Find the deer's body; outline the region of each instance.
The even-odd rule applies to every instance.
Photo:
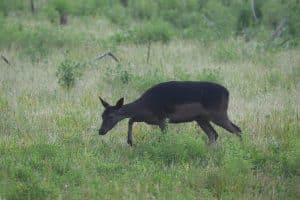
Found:
[[[228,119],[227,112],[229,97],[229,93],[227,89],[219,84],[208,82],[198,82],[186,81],[182,82],[178,81],[171,81],[158,84],[149,89],[139,98],[133,102],[125,105],[123,105],[123,99],[120,99],[116,106],[111,106],[101,99],[102,103],[106,109],[103,114],[103,122],[99,134],[105,134],[119,121],[125,118],[129,118],[128,139],[128,143],[132,146],[132,126],[134,122],[144,122],[148,124],[158,125],[163,131],[165,128],[165,123],[179,123],[196,121],[208,136],[210,143],[216,142],[218,135],[209,122],[211,121],[227,130],[240,136],[240,129]],[[109,116],[112,120],[110,126],[108,120]],[[112,119],[115,116],[115,120]]]

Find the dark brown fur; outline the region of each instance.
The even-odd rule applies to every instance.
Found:
[[[232,133],[234,133],[240,137],[240,128],[232,123],[229,119],[227,113],[229,98],[229,93],[227,89],[219,84],[208,82],[198,82],[186,81],[182,82],[178,81],[171,81],[158,84],[149,89],[139,98],[133,102],[125,105],[123,105],[123,98],[120,99],[115,106],[112,106],[100,98],[105,110],[102,115],[103,122],[99,131],[99,134],[104,135],[120,121],[126,118],[129,118],[128,129],[128,144],[132,145],[132,127],[134,122],[144,122],[148,124],[158,125],[163,130],[165,130],[167,120],[170,123],[179,123],[196,121],[207,135],[209,139],[209,143],[213,143],[218,139],[218,134],[211,125],[210,121]]]

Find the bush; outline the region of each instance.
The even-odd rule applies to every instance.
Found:
[[[110,22],[112,22],[119,25],[125,25],[127,23],[128,19],[128,17],[126,11],[122,6],[117,4],[118,5],[115,5],[108,9],[106,12],[107,17],[112,21]]]
[[[54,9],[61,15],[68,13],[72,10],[72,4],[71,2],[73,1],[65,0],[52,0],[51,3]]]
[[[80,69],[80,64],[74,61],[67,59],[66,59],[59,65],[57,70],[56,75],[58,79],[58,83],[63,87],[69,90],[70,88],[74,86],[76,79],[80,77],[81,74]]]
[[[159,16],[176,27],[177,28],[186,28],[196,24],[199,19],[200,9],[200,2],[198,1],[193,0],[183,1],[173,1],[168,0],[166,1],[160,1],[158,2]]]
[[[121,1],[117,0],[112,1],[84,0],[73,1],[69,0],[50,0],[48,4],[44,3],[37,3],[37,11],[39,10],[53,22],[60,17],[61,23],[67,23],[67,14],[78,16],[79,15],[97,15],[106,17],[116,24],[123,26],[133,24],[138,26],[142,24],[141,30],[135,29],[136,33],[132,40],[139,43],[143,43],[151,41],[167,41],[171,39],[175,32],[177,36],[188,38],[197,38],[204,42],[227,38],[238,35],[243,35],[247,41],[251,39],[257,39],[269,43],[273,33],[281,22],[286,20],[283,33],[268,47],[275,47],[282,46],[287,47],[294,46],[299,44],[300,10],[298,1],[273,1],[269,0],[256,2],[256,14],[259,20],[259,24],[255,22],[251,9],[251,2],[242,0],[227,1],[211,0],[187,0],[183,1],[177,0],[160,0],[156,1],[136,0],[129,1],[127,6],[122,5]],[[29,6],[27,1],[15,0],[10,1],[6,0],[0,1],[0,14],[6,16],[10,13],[14,13],[29,12]]]
[[[164,43],[168,43],[172,37],[174,32],[173,31],[173,27],[169,24],[166,22],[159,19],[154,19],[145,23],[140,27],[135,29],[134,34],[134,42],[137,43],[141,44],[142,43],[146,43],[160,41]]]
[[[26,5],[23,0],[1,0],[0,3],[0,16],[2,13],[5,17],[6,16],[10,13],[8,12],[15,11],[21,11],[25,9]]]
[[[148,20],[155,16],[156,16],[157,6],[157,5],[154,1],[142,0],[136,0],[130,2],[130,12],[131,16],[135,19],[142,20]]]

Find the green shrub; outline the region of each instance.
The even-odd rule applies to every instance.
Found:
[[[134,30],[134,42],[139,44],[153,42],[160,41],[164,43],[165,43],[169,42],[173,35],[174,31],[172,26],[166,22],[159,19],[154,19],[144,23],[142,26],[138,27]]]
[[[204,14],[207,20],[209,21],[211,29],[217,33],[218,38],[226,38],[234,32],[237,19],[235,15],[235,13],[232,7],[222,5],[222,1],[209,1],[206,5],[204,10]]]
[[[10,23],[4,20],[2,26],[0,30],[0,41],[1,39],[0,47],[5,48],[18,47],[20,50],[22,55],[28,56],[32,61],[36,61],[46,56],[55,48],[61,48],[65,46],[70,46],[76,42],[77,42],[81,39],[76,35],[72,35],[71,33],[64,30],[55,28],[47,25],[38,25],[33,28],[24,26],[21,22],[19,23]],[[0,22],[2,21],[0,18]]]
[[[142,20],[148,20],[155,16],[156,16],[157,6],[156,2],[152,1],[144,0],[132,0],[134,1],[130,1],[130,12],[131,16],[135,19]]]
[[[158,1],[158,9],[159,17],[163,18],[166,21],[170,23],[176,27],[177,28],[185,28],[189,26],[194,25],[196,21],[196,17],[199,12],[200,6],[200,2],[195,0],[179,1],[165,0],[167,1]]]
[[[26,6],[26,5],[23,0],[1,0],[0,3],[0,16],[2,13],[5,17],[6,16],[12,11],[21,11],[25,10]]]
[[[57,70],[56,75],[58,79],[58,83],[63,87],[67,89],[69,89],[74,86],[76,79],[78,79],[80,77],[81,73],[80,68],[80,64],[72,60],[66,59],[64,61],[60,63]]]
[[[59,18],[59,14],[58,12],[53,5],[50,4],[50,5],[43,9],[43,11],[45,14],[45,15],[49,21],[55,24],[57,24],[57,19]]]
[[[52,0],[51,3],[54,9],[61,15],[68,13],[72,10],[72,4],[71,2],[73,1],[65,0]]]
[[[99,13],[101,14],[101,13],[106,11],[109,10],[108,5],[108,1],[90,0],[75,0],[77,1],[72,1],[72,14],[76,16],[89,15],[95,15]]]
[[[91,0],[87,1],[81,0],[76,1],[66,0],[51,0],[48,4],[40,3],[36,3],[37,10],[41,10],[41,15],[46,14],[52,22],[60,15],[69,14],[77,16],[80,15],[98,15],[107,17],[113,22],[119,25],[137,24],[143,24],[158,18],[164,23],[171,24],[177,35],[189,38],[197,38],[203,41],[218,39],[223,39],[242,34],[247,40],[257,38],[263,35],[262,41],[266,42],[282,21],[286,20],[284,30],[276,44],[270,47],[284,46],[287,47],[299,44],[299,29],[300,25],[299,21],[299,3],[297,0],[287,1],[274,1],[270,0],[262,1],[256,1],[256,14],[260,23],[255,22],[251,8],[251,1],[236,0],[232,1],[206,0],[188,0],[184,1],[176,0],[160,0],[156,1],[136,0],[130,0],[125,8],[119,0],[109,1],[105,1]],[[30,12],[28,1],[16,0],[9,1],[3,0],[0,3],[0,13],[6,16],[12,13]],[[260,26],[267,34],[261,34]]]
[[[120,25],[126,25],[128,22],[128,17],[126,11],[124,7],[118,4],[115,5],[109,8],[106,12],[107,17],[114,23]]]
[[[110,68],[106,70],[105,71],[105,79],[109,84],[113,84],[122,88],[124,85],[128,85],[131,84],[134,76],[133,70],[131,65],[125,65],[119,64],[115,66],[110,66]]]
[[[7,0],[4,0],[0,1],[0,10],[2,15],[7,16],[10,10],[10,3],[9,2],[11,1]]]

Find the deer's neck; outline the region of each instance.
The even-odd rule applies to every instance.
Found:
[[[125,118],[132,118],[136,116],[141,110],[141,109],[140,105],[138,101],[134,101],[134,102],[123,105],[121,109],[120,110],[120,111]]]

